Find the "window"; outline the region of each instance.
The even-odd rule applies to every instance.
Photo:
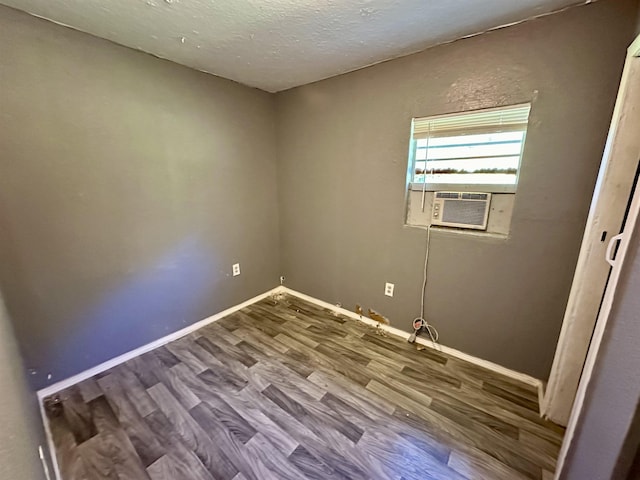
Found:
[[[413,189],[436,191],[441,190],[472,190],[490,192],[514,193],[516,189],[520,164],[524,145],[530,108],[530,104],[525,104],[485,110],[413,119],[410,164],[410,182]]]

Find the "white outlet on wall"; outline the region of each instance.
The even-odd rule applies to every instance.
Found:
[[[232,268],[233,276],[237,276],[240,275],[240,264],[238,263],[234,264],[233,264]]]
[[[395,287],[393,283],[388,283],[388,281],[385,285],[385,290],[384,292],[386,296],[393,297],[394,291],[394,287]]]

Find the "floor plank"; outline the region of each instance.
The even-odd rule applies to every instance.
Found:
[[[164,448],[159,440],[145,423],[143,418],[137,409],[138,407],[129,396],[124,384],[120,383],[119,378],[114,374],[110,374],[98,380],[99,385],[105,393],[105,395],[118,421],[130,439],[143,465],[146,467],[150,465],[166,453]]]
[[[554,468],[565,430],[539,417],[536,388],[432,349],[418,351],[415,346],[356,321],[294,297],[267,298],[184,337],[84,381],[45,400],[47,416],[64,480],[92,479],[207,480],[321,479],[460,480],[519,480],[548,478]]]

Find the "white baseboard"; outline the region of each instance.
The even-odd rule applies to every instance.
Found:
[[[409,338],[409,333],[391,326],[380,324],[376,321],[366,316],[361,316],[356,313],[283,286],[279,286],[275,288],[166,336],[121,355],[80,373],[37,391],[42,420],[44,425],[55,475],[58,480],[62,479],[59,468],[49,425],[44,408],[43,399],[47,397],[127,361],[189,334],[269,296],[282,293],[291,295],[331,310],[371,326],[376,326],[393,335],[405,339]],[[416,342],[427,347],[460,359],[522,382],[536,387],[542,392],[543,382],[533,377],[439,344],[436,348],[429,340],[418,337]]]
[[[47,442],[56,480],[62,480],[49,423],[44,408],[43,399],[49,396],[116,366],[138,356],[185,336],[211,323],[221,319],[233,313],[276,293],[282,293],[283,287],[279,286],[275,288],[229,308],[164,337],[114,358],[73,376],[55,383],[36,392],[42,419],[44,425]]]
[[[159,339],[111,359],[96,366],[53,384],[37,391],[37,396],[40,401],[44,398],[67,388],[127,361],[187,335],[211,323],[221,319],[237,311],[261,300],[269,296],[283,291],[283,287],[279,286],[243,302],[193,324]]]
[[[416,342],[427,347],[487,369],[519,381],[537,388],[540,396],[543,385],[542,381],[529,375],[515,371],[489,361],[473,356],[452,348],[439,344],[436,348],[432,342],[424,338],[417,337]],[[279,292],[286,293],[331,310],[353,319],[358,320],[370,326],[377,326],[386,332],[404,339],[408,339],[411,334],[397,328],[382,324],[366,316],[361,316],[354,312],[299,292],[283,286]]]
[[[62,477],[56,455],[54,442],[48,419],[44,408],[44,404],[41,398],[38,395],[38,401],[39,409],[42,421],[43,422],[48,449],[48,453],[53,467],[54,475],[56,480],[63,480]],[[49,476],[47,471],[45,468],[45,473],[47,477],[47,480],[49,480]]]
[[[36,394],[40,400],[136,357],[187,335],[211,323],[221,319],[243,308],[274,294],[281,293],[286,293],[339,313],[350,318],[360,321],[371,326],[378,326],[386,332],[404,339],[408,339],[409,333],[394,327],[380,324],[376,321],[365,316],[361,316],[351,311],[316,298],[280,285],[275,288],[200,321],[180,330],[107,361],[92,368],[39,390]],[[417,337],[416,342],[427,347],[457,358],[464,360],[535,387],[542,391],[543,383],[542,381],[526,374],[512,370],[497,364],[440,344],[436,348],[428,339]]]

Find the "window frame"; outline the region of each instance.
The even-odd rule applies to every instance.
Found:
[[[495,111],[517,107],[529,106],[529,112],[523,134],[516,175],[516,180],[514,184],[455,183],[433,182],[414,182],[416,163],[417,140],[414,136],[414,124],[415,120],[436,119],[444,115],[436,115],[424,117],[413,117],[411,124],[410,142],[407,177],[408,191],[426,191],[430,192],[443,191],[479,192],[515,194],[520,180],[521,170],[532,105],[531,101],[517,104],[476,110],[450,113],[443,116],[460,116],[476,114],[485,111]],[[442,137],[452,137],[464,135],[498,133],[510,131],[522,131],[522,127],[489,125],[481,128],[463,128],[449,131],[444,134],[436,134],[429,138]]]

